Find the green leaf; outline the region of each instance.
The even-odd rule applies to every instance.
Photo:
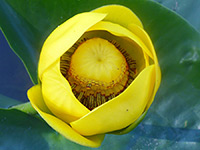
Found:
[[[17,110],[8,110],[0,109],[0,137],[1,135],[0,142],[0,149],[3,150],[46,150],[50,149],[55,150],[63,149],[63,147],[66,147],[70,149],[75,149],[82,146],[80,146],[74,143],[70,142],[50,128],[47,124],[44,123],[44,121],[26,114]]]
[[[26,103],[19,104],[11,107],[8,109],[16,109],[28,114],[35,115],[37,115],[37,111],[33,108],[30,102],[26,102]]]
[[[65,149],[74,150],[78,149],[81,150],[89,150],[93,148],[87,148],[69,141],[52,129],[42,120],[19,111],[14,109],[10,110],[0,109],[0,129],[4,129],[0,131],[0,136],[4,138],[0,138],[0,149],[3,150],[58,150],[67,150]],[[105,141],[100,149],[99,147],[98,150],[112,148],[116,150],[121,150],[125,146],[119,143],[107,144]],[[113,142],[113,137],[116,141],[116,139],[120,140],[120,137],[114,136],[107,136],[106,139],[107,142]],[[123,141],[127,142],[127,138],[123,138],[125,139],[121,141]],[[13,114],[15,114],[15,117],[13,117]],[[128,136],[131,138],[131,135]]]
[[[200,11],[199,7],[200,9],[200,1],[198,0],[154,0],[163,5],[174,11],[179,14],[189,22],[194,28],[200,32],[200,19],[198,19],[199,17]]]
[[[0,109],[0,145],[1,150],[36,150],[63,150],[67,149],[71,150],[75,149],[84,150],[89,150],[93,148],[84,147],[69,141],[49,127],[43,120],[34,117],[24,113],[17,110],[10,110]],[[199,142],[194,144],[194,141],[199,141],[200,131],[196,130],[192,130],[176,129],[168,127],[155,126],[147,125],[139,125],[135,130],[128,134],[119,136],[113,135],[107,135],[101,147],[96,149],[103,150],[107,150],[112,149],[116,150],[131,149],[138,149],[136,148],[145,149],[148,147],[148,149],[163,149],[163,147],[169,147],[169,144],[171,149],[176,149],[178,148],[183,149],[187,149],[191,148],[196,149],[200,146]],[[181,142],[174,141],[177,135],[185,136],[183,137]],[[164,133],[162,138],[158,136],[157,132],[167,132],[165,135]],[[188,131],[190,136],[187,136]],[[163,140],[167,138],[169,140]],[[15,117],[12,115],[15,114]],[[158,139],[161,138],[161,140]]]
[[[0,108],[8,108],[12,106],[20,104],[21,102],[18,101],[8,97],[1,94],[0,95]]]
[[[105,0],[100,1],[94,0],[80,0],[68,1],[60,0],[47,2],[39,0],[29,1],[23,0],[19,1],[13,0],[2,0],[0,4],[0,14],[1,28],[6,36],[13,50],[18,54],[25,64],[34,82],[37,83],[37,65],[40,50],[45,39],[51,32],[55,28],[60,24],[75,14],[85,11],[89,11],[103,5],[115,3],[125,5],[134,11],[139,17],[143,23],[145,28],[152,40],[156,50],[161,68],[162,72],[162,79],[161,86],[154,102],[150,108],[145,118],[141,124],[128,134],[122,135],[107,135],[102,146],[98,149],[161,149],[165,148],[174,149],[198,149],[200,145],[200,118],[200,103],[199,99],[200,95],[200,35],[193,27],[173,12],[151,1],[145,0],[110,0],[109,2]],[[29,121],[25,119],[18,120],[16,119],[27,114],[17,114],[10,110],[6,113],[2,112],[0,117],[8,113],[10,119],[4,127],[4,123],[0,123],[0,133],[4,132],[5,126],[10,126],[9,130],[13,131],[11,136],[6,136],[10,134],[4,134],[0,137],[0,149],[7,149],[1,143],[13,143],[12,149],[27,149],[31,149],[34,142],[34,134],[28,134],[29,138],[28,141],[24,138],[20,146],[19,138],[21,135],[18,130],[21,132],[27,128],[11,130],[12,128],[19,127],[19,122],[24,126],[29,126]],[[45,130],[46,125],[40,122],[41,126],[45,126],[40,128],[35,125],[31,127],[37,133],[44,133],[36,140],[40,145],[38,149],[65,149],[66,147],[70,149],[88,149],[70,142],[49,128]]]

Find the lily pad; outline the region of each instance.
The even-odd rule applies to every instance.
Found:
[[[162,5],[166,6],[167,7],[183,17],[185,19],[199,32],[200,32],[200,19],[198,19],[199,17],[200,11],[199,6],[200,8],[200,1],[196,0],[153,0],[156,1]]]
[[[22,103],[14,99],[8,97],[1,94],[0,95],[0,108],[8,108],[14,105],[17,105]]]
[[[55,150],[62,149],[63,147],[67,147],[70,149],[75,149],[82,146],[80,146],[76,144],[69,141],[51,129],[48,125],[44,123],[44,121],[16,110],[10,110],[0,109],[0,135],[4,138],[0,138],[0,149],[3,150],[11,150],[9,149],[16,150],[46,150],[50,149]],[[14,115],[16,117],[13,117],[13,113]]]
[[[121,4],[127,6],[136,13],[143,23],[145,29],[151,37],[157,53],[162,72],[162,79],[161,86],[157,94],[155,101],[148,111],[147,115],[141,124],[128,134],[122,135],[107,135],[102,145],[99,149],[148,149],[161,149],[165,148],[174,149],[197,149],[200,145],[200,125],[200,103],[199,99],[200,95],[200,35],[189,23],[173,12],[152,1],[144,0],[113,0],[107,1],[87,0],[80,0],[68,1],[60,0],[47,2],[38,0],[30,1],[23,0],[19,1],[13,0],[2,0],[0,4],[0,12],[1,28],[4,32],[10,44],[13,49],[23,61],[34,83],[37,83],[37,64],[42,44],[51,31],[63,22],[72,16],[78,13],[91,10],[106,4]],[[20,116],[31,118],[32,117],[25,114],[8,110],[2,110],[0,117],[7,115],[6,118],[10,118],[10,121],[1,123],[0,128],[1,137],[5,137],[0,139],[0,149],[10,149],[2,144],[12,141],[13,145],[12,149],[31,149],[32,144],[30,142],[36,136],[40,147],[36,149],[60,149],[67,148],[85,149],[90,149],[72,143],[65,139],[47,126],[43,121],[39,121],[42,128],[33,126],[36,133],[42,132],[39,137],[34,134],[27,134],[29,141],[25,139],[27,137],[22,138],[23,142],[18,141],[20,136],[19,132],[26,131],[28,125],[32,124],[22,117],[20,120]],[[3,131],[6,126],[10,129],[14,129],[11,136],[6,136],[7,130]],[[19,123],[23,125],[21,131],[17,129]]]

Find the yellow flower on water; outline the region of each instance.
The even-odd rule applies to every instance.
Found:
[[[87,12],[79,14],[69,19],[54,30],[49,36],[43,45],[40,57],[38,71],[40,83],[29,89],[28,96],[32,105],[45,121],[54,129],[68,139],[85,146],[94,147],[99,147],[104,138],[105,133],[112,133],[121,134],[126,133],[135,127],[140,120],[140,117],[145,114],[152,103],[156,93],[160,84],[161,76],[160,70],[156,54],[150,38],[144,30],[142,24],[136,15],[129,9],[123,6],[115,5],[110,5],[99,8],[91,12]]]

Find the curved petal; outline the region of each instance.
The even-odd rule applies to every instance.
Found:
[[[54,129],[61,134],[66,138],[74,142],[85,146],[94,147],[99,147],[104,138],[104,135],[96,135],[88,137],[85,137],[81,135],[75,131],[67,124],[61,120],[52,115],[48,109],[45,105],[45,104],[42,97],[41,89],[40,85],[37,85],[28,90],[28,97],[32,105],[44,120]]]
[[[98,107],[83,117],[75,121],[70,123],[73,129],[74,129],[78,132],[83,135],[91,135],[110,132],[112,131],[121,129],[126,127],[135,121],[143,113],[147,103],[152,94],[154,86],[155,78],[154,79],[155,73],[155,65],[150,65],[152,66],[147,67],[142,71],[128,88],[118,96],[104,104]]]
[[[87,30],[89,31],[98,30],[102,30],[107,31],[113,34],[114,35],[118,36],[127,37],[134,41],[136,42],[134,43],[137,43],[148,56],[153,59],[153,56],[151,52],[141,40],[139,37],[138,37],[133,33],[127,29],[117,24],[116,24],[109,22],[103,21],[101,21],[99,22]]]
[[[131,131],[139,125],[142,120],[143,120],[147,113],[147,111],[144,111],[146,112],[142,112],[144,113],[135,121],[130,125],[127,127],[123,129],[111,132],[108,134],[115,134],[120,135],[129,133]]]
[[[146,32],[141,28],[140,27],[133,24],[130,24],[128,28],[129,30],[139,37],[151,52],[153,55],[153,59],[155,66],[155,72],[156,70],[155,76],[156,80],[155,85],[154,92],[151,99],[147,105],[146,111],[149,108],[153,101],[156,93],[160,85],[161,79],[161,73],[157,57],[155,51],[155,50],[150,38]]]
[[[60,62],[59,60],[55,63],[48,69],[43,73],[42,88],[42,92],[44,100],[44,101],[47,106],[51,111],[51,112],[59,118],[68,123],[77,119],[83,116],[89,112],[90,112],[86,107],[79,102],[72,92],[71,88],[68,82],[60,72]]]
[[[71,18],[56,28],[49,36],[45,42],[42,48],[41,55],[40,53],[39,68],[39,76],[40,80],[41,80],[43,72],[52,64],[72,46],[83,34],[86,30],[95,24],[103,19],[106,15],[106,14],[95,13],[89,12],[90,13],[85,13],[79,14]]]
[[[129,126],[128,127],[121,130],[112,132],[111,134],[125,134],[129,132],[135,128],[139,121],[140,122],[141,122],[146,114],[148,109],[151,105],[153,101],[157,91],[160,85],[161,79],[161,73],[157,58],[154,47],[151,41],[151,40],[148,35],[143,29],[139,27],[134,24],[130,24],[128,28],[131,31],[141,39],[146,46],[150,49],[152,53],[154,58],[155,70],[155,85],[154,90],[150,99],[145,109],[145,112],[141,115],[139,119],[138,119]]]
[[[117,5],[107,5],[109,6],[104,6],[96,9],[91,12],[104,13],[105,13],[108,15],[102,20],[112,22],[120,25],[126,28],[127,28],[129,24],[133,23],[141,27],[142,29],[143,27],[143,26],[139,18],[128,8],[123,6]]]

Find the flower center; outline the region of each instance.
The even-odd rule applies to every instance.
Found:
[[[113,41],[109,41],[101,38],[93,38],[91,39],[84,39],[80,42],[78,42],[68,51],[62,56],[60,64],[61,72],[69,82],[71,86],[72,90],[74,94],[81,103],[91,110],[98,106],[115,97],[121,93],[133,80],[136,74],[136,70],[135,61],[131,59],[127,52],[121,48],[120,45]]]

